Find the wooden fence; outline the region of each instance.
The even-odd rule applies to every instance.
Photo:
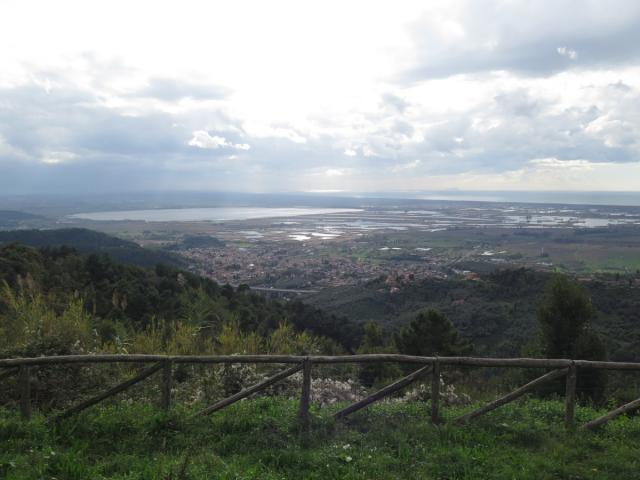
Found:
[[[161,370],[161,393],[160,404],[164,410],[170,409],[173,367],[177,364],[276,364],[293,365],[253,386],[247,388],[200,411],[195,415],[208,415],[266,388],[300,371],[303,375],[298,417],[303,432],[308,432],[310,428],[309,410],[311,393],[311,376],[313,365],[392,362],[416,365],[420,367],[412,373],[361,400],[350,405],[335,413],[336,418],[341,419],[427,376],[431,376],[431,422],[435,425],[441,423],[439,399],[440,372],[446,366],[528,368],[552,369],[529,383],[473,411],[454,419],[455,423],[464,424],[520,397],[545,383],[564,377],[566,381],[564,422],[567,429],[575,429],[576,380],[581,369],[592,369],[640,371],[640,363],[555,359],[516,358],[444,357],[427,357],[392,354],[377,354],[333,356],[243,355],[186,356],[144,355],[85,355],[0,359],[0,381],[17,374],[20,397],[20,408],[23,419],[31,416],[31,399],[30,382],[32,369],[65,364],[121,363],[152,364],[133,377],[94,397],[77,404],[59,414],[56,419],[69,417],[144,380]],[[593,430],[614,418],[640,407],[639,398],[583,425],[582,429]]]

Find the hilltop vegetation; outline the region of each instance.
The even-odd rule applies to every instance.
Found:
[[[81,255],[69,247],[35,249],[15,244],[0,247],[0,357],[26,357],[88,353],[133,353],[190,355],[197,354],[313,354],[346,352],[358,345],[361,328],[340,317],[326,314],[314,307],[295,302],[283,304],[252,293],[245,287],[234,288],[167,266],[159,265],[152,269],[117,263],[104,254]],[[130,373],[127,365],[95,370],[81,366],[36,370],[32,386],[34,408],[46,410],[59,408],[99,389],[101,385],[117,383],[119,378]],[[219,397],[235,392],[256,378],[256,373],[223,369],[211,370],[203,388],[199,376],[185,368],[176,374],[194,396]],[[11,404],[16,401],[17,390],[12,382],[1,382],[0,387],[0,404]]]
[[[0,247],[0,281],[5,282],[0,309],[0,326],[4,331],[3,345],[24,344],[36,340],[43,327],[40,318],[62,318],[75,315],[77,322],[84,321],[91,332],[96,331],[94,343],[105,345],[115,342],[123,342],[137,334],[157,328],[190,330],[199,339],[213,338],[222,331],[223,326],[233,324],[243,334],[254,332],[263,336],[275,330],[282,324],[287,323],[300,332],[307,330],[318,337],[325,337],[337,346],[348,349],[357,345],[359,328],[337,315],[327,315],[316,308],[296,302],[284,304],[251,293],[245,288],[235,289],[172,267],[159,265],[152,269],[118,263],[105,254],[80,255],[77,251],[68,247],[35,249],[15,243]],[[70,343],[69,334],[61,325],[58,330],[49,334]],[[12,330],[18,340],[13,342],[8,333],[12,324],[21,325]],[[37,323],[38,328],[25,328],[32,321]],[[194,339],[193,349],[203,348],[196,345]],[[57,322],[51,320],[52,330]]]
[[[17,243],[38,248],[45,247],[71,247],[84,254],[95,253],[107,254],[116,261],[147,267],[152,267],[159,263],[179,267],[184,266],[184,261],[178,256],[169,252],[144,248],[135,243],[92,230],[81,228],[65,228],[63,229],[39,230],[16,230],[0,232],[0,244]]]
[[[338,312],[357,322],[374,321],[390,331],[407,324],[425,309],[433,309],[447,316],[462,335],[472,342],[477,354],[508,357],[521,354],[522,349],[536,335],[538,328],[535,317],[536,308],[543,298],[546,284],[553,277],[550,273],[521,268],[494,271],[480,276],[477,280],[427,278],[416,281],[392,276],[378,278],[364,285],[327,289],[306,300],[330,313]],[[595,330],[604,340],[611,359],[618,360],[640,361],[640,274],[624,275],[602,275],[582,284],[591,298],[594,309],[592,324]]]
[[[636,446],[640,438],[638,417],[620,417],[597,433],[567,434],[562,427],[563,403],[554,399],[554,391],[537,391],[553,398],[505,406],[469,426],[432,426],[428,423],[429,391],[419,388],[358,413],[347,423],[337,423],[331,415],[338,408],[402,374],[403,366],[370,364],[362,368],[351,366],[315,366],[311,438],[303,448],[296,418],[299,377],[292,377],[267,392],[272,398],[256,398],[236,404],[208,419],[192,419],[195,411],[273,374],[275,367],[260,365],[175,366],[172,413],[162,413],[153,407],[159,395],[158,383],[147,380],[115,398],[55,426],[44,418],[133,375],[136,365],[74,365],[32,369],[31,392],[36,417],[26,424],[17,418],[18,389],[15,376],[0,384],[0,477],[9,479],[64,478],[178,479],[231,478],[289,478],[508,479],[569,478],[578,479],[631,478],[640,466]],[[540,338],[539,355],[582,356],[581,337],[589,348],[599,345],[588,318],[593,313],[586,290],[561,276],[551,283],[544,303],[540,303],[549,277],[526,270],[496,272],[479,282],[438,281],[439,288],[425,288],[427,281],[402,284],[395,294],[388,293],[389,282],[381,279],[366,285],[410,320],[404,328],[382,328],[372,321],[365,326],[299,302],[279,303],[251,293],[247,286],[235,288],[164,265],[146,268],[118,263],[105,254],[82,255],[70,247],[45,247],[38,249],[17,244],[0,245],[0,356],[32,356],[97,352],[190,354],[285,353],[294,354],[399,352],[421,355],[471,353],[473,335],[459,335],[454,324],[461,316],[423,308],[430,305],[446,307],[462,293],[477,307],[471,314],[482,315],[480,307],[494,303],[503,308],[516,298],[538,315],[542,336],[536,337],[534,324],[520,339],[530,341]],[[482,371],[464,372],[452,368],[443,373],[444,393],[454,399],[443,403],[445,421],[476,407],[479,402],[522,383],[527,371],[492,376]],[[611,407],[629,394],[637,396],[628,375],[617,380]],[[576,421],[583,424],[604,412],[584,405],[577,407]],[[513,309],[501,325],[510,333],[521,327]],[[617,288],[635,288],[633,282],[604,284],[609,294]],[[453,385],[474,394],[472,405],[466,393],[454,394]],[[498,343],[478,343],[484,354]],[[350,301],[370,307],[365,296]],[[578,379],[590,379],[588,372],[581,371]]]
[[[0,210],[0,228],[17,228],[22,224],[26,222],[38,221],[44,219],[44,217],[20,211],[10,210]]]

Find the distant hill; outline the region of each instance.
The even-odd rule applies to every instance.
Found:
[[[15,228],[19,226],[23,223],[33,221],[43,220],[46,218],[41,216],[32,214],[26,212],[10,210],[0,210],[0,228]]]
[[[80,228],[67,228],[65,229],[37,230],[16,230],[0,232],[0,244],[17,243],[34,247],[53,247],[66,246],[71,247],[82,253],[106,253],[116,261],[147,267],[154,266],[160,263],[178,267],[184,266],[183,260],[178,256],[169,252],[144,248],[133,242],[121,239],[96,231]]]
[[[9,210],[0,210],[0,221],[14,221],[35,219],[39,219],[44,217],[25,212]]]

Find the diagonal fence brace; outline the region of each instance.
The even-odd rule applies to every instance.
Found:
[[[302,369],[304,365],[300,364],[281,372],[259,383],[241,391],[214,404],[198,412],[193,416],[201,416],[208,415],[251,395],[256,392],[264,389],[279,381],[296,373]]]
[[[136,376],[94,397],[74,406],[63,412],[56,417],[56,420],[60,420],[69,417],[114,395],[140,382],[153,374],[163,368],[164,362],[159,362],[148,368],[143,370]]]
[[[431,365],[427,365],[392,384],[385,387],[362,400],[352,404],[334,414],[334,417],[338,419],[343,418],[350,414],[355,412],[388,395],[401,389],[419,379],[427,373],[431,369]]]
[[[601,426],[606,423],[610,420],[616,417],[639,408],[640,408],[640,398],[637,399],[622,406],[596,419],[589,422],[582,426],[582,429],[587,430],[593,430]]]
[[[455,419],[454,422],[460,424],[466,423],[475,418],[489,412],[518,398],[542,384],[549,382],[566,375],[570,369],[567,368],[554,370],[534,380],[506,395],[498,399],[471,412],[461,416]]]
[[[18,367],[15,367],[7,369],[1,373],[0,374],[0,380],[3,380],[17,374],[19,372],[19,368]]]

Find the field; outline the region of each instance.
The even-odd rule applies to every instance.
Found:
[[[13,411],[0,410],[0,477],[7,480],[48,479],[272,479],[514,479],[632,480],[640,478],[640,417],[619,417],[597,433],[566,433],[562,427],[563,405],[561,401],[531,399],[506,406],[468,426],[435,428],[428,424],[428,402],[380,404],[354,416],[348,423],[336,423],[330,418],[331,409],[314,410],[312,433],[307,445],[303,446],[296,425],[297,401],[261,398],[239,403],[206,419],[189,420],[189,411],[180,409],[167,416],[149,405],[133,404],[109,405],[93,409],[56,427],[39,416],[24,424]],[[576,416],[579,423],[595,417],[599,413],[587,407],[578,407]],[[445,417],[451,418],[472,406],[445,408]]]

